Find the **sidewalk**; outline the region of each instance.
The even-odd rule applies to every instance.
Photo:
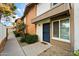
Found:
[[[12,31],[13,30],[9,30],[9,35],[8,40],[5,47],[4,46],[4,50],[1,54],[1,56],[26,56],[24,55],[29,56],[37,56],[38,55],[49,48],[50,48],[51,45],[47,43],[48,44],[46,44],[39,42],[33,44],[27,45],[23,47],[20,46],[17,40]]]
[[[3,56],[24,56],[23,50],[22,49],[18,43],[13,33],[11,32],[13,31],[9,31],[9,35],[8,40],[5,47],[4,46],[4,51],[0,54]]]
[[[46,42],[46,43],[37,42],[37,43],[32,44],[22,47],[27,57],[28,56],[37,56],[41,53],[45,51],[51,47],[51,44]]]

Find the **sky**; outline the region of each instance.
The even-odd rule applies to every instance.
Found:
[[[26,3],[15,3],[15,5],[17,8],[15,12],[16,12],[16,16],[18,17],[22,17],[23,15],[24,9],[25,11]]]
[[[17,17],[15,19],[11,17],[8,18],[12,20],[7,22],[4,20],[7,19],[3,17],[1,18],[2,20],[1,21],[4,25],[9,26],[11,25],[11,22],[15,22],[16,19],[22,17],[26,6],[26,3],[14,3],[17,8],[15,12],[17,14],[13,16]]]

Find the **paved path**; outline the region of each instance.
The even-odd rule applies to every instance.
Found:
[[[18,43],[13,33],[11,32],[9,32],[9,35],[8,40],[5,47],[4,46],[4,50],[1,54],[1,55],[6,56],[24,56],[23,50],[22,49]]]
[[[38,56],[38,55],[46,50],[51,47],[51,44],[47,43],[44,43],[39,42],[29,45],[23,47],[23,49],[26,55],[29,56]]]
[[[73,52],[72,52],[68,50],[66,50],[56,45],[53,45],[52,47],[38,55],[41,56],[73,56]]]
[[[9,35],[8,40],[5,47],[4,46],[4,51],[0,54],[3,56],[26,56],[24,55],[29,56],[37,56],[38,55],[49,48],[50,48],[51,45],[48,43],[44,43],[38,42],[33,44],[27,45],[21,48],[21,47],[16,39],[16,38],[11,30],[9,30]]]

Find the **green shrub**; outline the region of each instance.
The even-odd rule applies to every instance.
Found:
[[[38,36],[36,35],[24,34],[26,35],[21,38],[21,42],[25,42],[29,44],[34,43],[38,41]]]
[[[76,50],[74,53],[75,56],[79,56],[79,50]]]
[[[20,34],[15,31],[12,32],[15,34],[15,37],[20,37]]]
[[[29,44],[34,43],[38,41],[38,36],[36,35],[30,35],[26,36],[26,42]]]
[[[20,42],[26,42],[26,39],[24,35],[23,38],[22,36]]]

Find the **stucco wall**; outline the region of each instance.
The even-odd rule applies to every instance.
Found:
[[[36,34],[38,35],[39,41],[43,41],[42,38],[43,37],[42,32],[43,32],[42,29],[42,24],[40,23],[39,22],[36,26]]]
[[[31,24],[33,23],[31,22],[34,17],[35,19],[36,15],[36,6],[35,6],[31,7],[31,8],[26,16],[26,32],[30,34],[35,34],[35,24]]]
[[[75,50],[79,49],[79,4],[77,3],[75,4],[74,5],[74,48]]]
[[[43,24],[45,23],[49,23],[50,21],[50,19],[44,19],[43,21],[39,21],[36,25],[36,34],[38,35],[39,39],[39,41],[43,41]]]
[[[39,3],[37,6],[37,16],[41,15],[42,14],[50,9],[50,3]]]

